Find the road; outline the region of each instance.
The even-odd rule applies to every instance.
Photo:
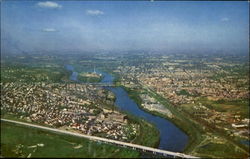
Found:
[[[82,134],[72,132],[68,131],[51,128],[34,124],[17,121],[5,119],[1,119],[1,121],[9,122],[11,123],[18,124],[22,125],[36,128],[50,131],[60,133],[78,137],[86,138],[93,141],[100,141],[105,143],[109,143],[125,147],[128,147],[146,152],[150,152],[156,154],[160,154],[164,156],[168,156],[186,158],[198,158],[193,156],[192,156],[181,153],[168,151],[154,148],[144,146],[135,144],[129,143],[124,142],[110,139],[93,136]]]

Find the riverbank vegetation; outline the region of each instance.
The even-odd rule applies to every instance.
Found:
[[[137,132],[136,137],[132,140],[132,144],[133,143],[146,146],[151,147],[157,148],[159,146],[160,138],[160,134],[156,126],[151,123],[146,122],[144,119],[141,119],[129,114],[127,114],[130,122],[134,123],[139,125],[139,132]]]

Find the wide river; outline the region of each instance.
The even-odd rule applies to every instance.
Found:
[[[184,149],[188,141],[188,136],[182,131],[177,127],[169,121],[165,119],[151,114],[146,112],[138,107],[138,105],[130,98],[125,90],[121,87],[103,87],[106,89],[111,91],[115,94],[116,98],[115,105],[121,110],[129,112],[129,113],[134,115],[134,116],[142,118],[149,122],[154,124],[158,129],[160,133],[160,143],[158,148],[161,149],[177,152],[182,152]],[[97,73],[101,73],[103,77],[102,81],[99,83],[111,84],[113,83],[114,77],[106,72],[96,71]],[[72,80],[78,81],[77,78],[77,72],[75,72],[73,67],[70,65],[66,65],[66,69],[72,71],[72,74],[70,78]]]

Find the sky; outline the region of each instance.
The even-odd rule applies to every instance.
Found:
[[[117,51],[140,50],[150,50],[170,52],[207,52],[211,51],[242,53],[248,52],[249,46],[249,3],[245,1],[238,2],[234,1],[218,1],[214,2],[210,1],[146,1],[37,1],[11,1],[3,0],[1,6],[1,52],[12,53],[24,52],[61,51],[71,51],[75,50],[82,51],[100,51],[104,50]]]

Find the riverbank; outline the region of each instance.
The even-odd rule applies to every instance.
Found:
[[[148,90],[151,95],[161,102],[163,104],[167,106],[171,111],[175,111],[175,115],[176,113],[182,118],[178,118],[186,121],[189,120],[194,127],[195,128],[191,130],[191,132],[196,133],[196,137],[200,137],[198,138],[194,138],[194,140],[198,140],[197,144],[191,145],[191,148],[188,148],[186,152],[190,152],[197,156],[197,154],[202,157],[227,157],[225,156],[232,157],[238,157],[243,158],[248,156],[249,154],[248,148],[236,142],[234,138],[230,136],[223,131],[218,130],[208,126],[193,118],[189,113],[182,110],[177,110],[179,109],[175,107],[170,104],[169,101],[156,93],[155,93],[150,90]],[[184,125],[183,125],[184,130],[190,128]],[[213,153],[211,153],[211,150],[213,150]]]
[[[173,113],[174,117],[175,118],[168,118],[167,116],[155,111],[150,111],[141,106],[142,102],[141,98],[139,96],[140,92],[137,91],[139,90],[131,89],[130,88],[123,86],[119,86],[125,89],[128,93],[131,99],[132,99],[137,103],[140,108],[141,109],[156,116],[159,116],[165,119],[170,121],[175,124],[178,128],[185,132],[189,137],[188,143],[185,148],[184,151],[186,153],[190,153],[202,140],[202,128],[197,128],[201,130],[199,131],[196,131],[197,129],[194,124],[189,121],[183,120],[180,115],[180,114],[176,112],[171,109],[169,110]],[[163,104],[166,106],[166,103],[162,102],[164,101],[162,100],[159,102]],[[168,107],[167,107],[168,109],[170,108]],[[158,98],[157,100],[159,100]]]
[[[131,142],[137,144],[146,146],[156,148],[159,146],[160,140],[160,136],[159,132],[155,126],[151,123],[149,123],[142,119],[136,117],[130,114],[126,113],[131,123],[132,122],[138,124],[139,124],[139,131],[136,136]]]
[[[127,115],[128,119],[128,121],[136,124],[139,125],[138,132],[136,136],[131,142],[142,145],[152,147],[158,147],[160,140],[160,134],[157,128],[151,123],[146,122],[146,121],[135,116],[129,113],[119,110],[118,107],[115,107],[114,104],[110,104],[108,107],[113,110],[115,110]],[[113,76],[116,77],[115,74],[111,73],[110,71],[104,72],[97,70],[98,75],[99,74],[103,74],[100,76],[102,77],[100,82],[99,80],[99,83],[113,83]],[[70,70],[73,71],[76,69],[71,65],[68,65],[66,66],[70,66]],[[112,100],[114,103],[117,98],[115,95],[114,98]],[[108,88],[110,87],[104,87],[106,91],[107,90],[110,91]],[[76,77],[77,79],[79,76],[79,74],[77,74]]]
[[[205,157],[226,157],[224,156],[233,157],[247,157],[247,153],[245,149],[237,146],[234,142],[227,139],[223,137],[218,133],[213,130],[208,130],[208,128],[201,125],[192,119],[189,115],[182,112],[172,106],[171,105],[168,100],[153,92],[152,91],[140,88],[133,89],[123,86],[119,86],[124,88],[128,93],[131,99],[132,99],[137,103],[140,108],[154,115],[162,117],[172,122],[177,126],[189,136],[189,141],[185,148],[184,153],[191,154],[196,156]],[[139,96],[141,92],[151,94],[149,95],[153,97],[168,108],[173,114],[175,118],[169,118],[166,116],[157,112],[153,112],[147,110],[141,106],[142,102]]]
[[[173,113],[174,117],[175,118],[168,118],[167,116],[155,111],[150,111],[141,106],[142,102],[142,101],[139,95],[141,90],[137,89],[137,90],[126,87],[125,86],[121,84],[119,75],[113,73],[112,75],[115,77],[114,82],[115,85],[121,87],[126,90],[130,98],[134,100],[135,102],[139,107],[141,109],[153,115],[161,117],[172,122],[177,127],[187,134],[189,137],[188,143],[187,144],[184,150],[185,153],[191,153],[194,148],[202,141],[202,128],[196,128],[195,125],[197,124],[194,124],[188,120],[184,120],[180,114],[174,110],[170,108],[167,107],[170,105],[168,101],[167,102],[167,103],[163,101],[167,99],[161,99],[160,102],[158,98],[157,100],[165,106]],[[195,131],[196,129],[201,130],[199,131]],[[145,93],[148,90],[144,90]]]
[[[158,130],[154,124],[146,121],[127,112],[121,110],[117,107],[112,105],[106,105],[106,108],[111,109],[114,111],[118,111],[127,116],[128,122],[130,124],[135,124],[139,126],[138,131],[136,134],[136,136],[129,142],[150,147],[156,148],[159,146],[160,140],[160,134]],[[115,101],[116,97],[116,95],[114,99],[113,103]]]

